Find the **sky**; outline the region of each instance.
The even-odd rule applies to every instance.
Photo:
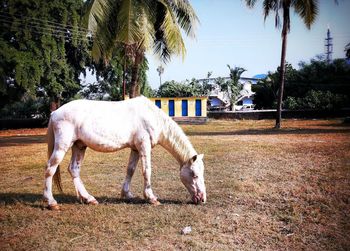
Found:
[[[171,80],[180,81],[195,78],[205,78],[208,72],[212,71],[212,77],[226,77],[229,73],[227,63],[232,67],[236,66],[245,68],[247,71],[243,73],[242,77],[252,77],[258,74],[265,74],[269,71],[275,71],[280,63],[281,43],[281,31],[275,28],[273,13],[264,23],[261,1],[252,9],[247,8],[244,0],[192,0],[191,3],[200,21],[196,31],[196,39],[185,38],[187,53],[184,59],[180,57],[172,57],[171,63],[163,64],[164,70],[162,77],[162,82]],[[333,58],[345,58],[344,46],[350,42],[350,0],[338,0],[339,4],[335,5],[333,0],[319,0],[319,15],[309,31],[296,13],[291,10],[291,31],[288,35],[287,53],[286,60],[298,69],[298,62],[303,61],[308,62],[317,55],[323,54],[325,50],[324,45],[328,26],[330,28],[333,39]],[[160,84],[157,68],[161,63],[150,51],[147,56],[149,64],[148,81],[152,89],[158,89]]]

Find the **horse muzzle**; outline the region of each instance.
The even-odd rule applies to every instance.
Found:
[[[192,198],[192,201],[193,203],[199,205],[197,204],[205,203],[206,201],[206,194],[202,192],[200,192],[195,194],[194,194]]]

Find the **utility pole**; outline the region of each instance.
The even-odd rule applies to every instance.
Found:
[[[164,69],[161,64],[157,69],[160,79],[160,87],[162,84],[161,76],[164,72]]]
[[[326,61],[329,65],[330,64],[332,60],[333,46],[333,38],[332,38],[330,33],[330,29],[328,26],[327,35],[327,36],[325,40],[325,47]]]

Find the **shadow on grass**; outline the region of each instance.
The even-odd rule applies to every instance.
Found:
[[[210,131],[202,131],[204,132],[196,131],[187,131],[186,134],[190,136],[214,136],[247,135],[287,135],[318,134],[325,134],[346,133],[350,133],[350,128],[344,124],[338,123],[331,123],[333,124],[321,125],[322,126],[327,126],[332,128],[289,128],[275,129],[271,128],[267,129],[248,129],[244,130]],[[0,137],[0,147],[21,146],[46,142],[46,135],[29,135],[27,136],[10,136]]]
[[[272,129],[274,128],[266,129],[253,129],[225,131],[206,131],[202,132],[194,131],[187,131],[187,135],[192,136],[219,136],[242,135],[287,135],[318,134],[325,134],[346,133],[350,133],[350,127],[344,127],[344,124],[332,124],[327,126],[334,127],[332,128],[314,128],[316,129],[308,128],[292,128]],[[27,136],[20,136],[0,137],[0,147],[23,146],[31,144],[44,143],[46,142],[46,135],[29,135]],[[326,126],[325,124],[321,126]],[[343,127],[344,128],[338,128]]]
[[[287,128],[283,129],[250,129],[246,130],[224,131],[211,131],[199,132],[191,131],[187,132],[187,135],[192,136],[222,136],[239,135],[243,136],[248,135],[296,135],[319,134],[325,134],[346,133],[350,133],[350,128],[345,128],[339,129],[341,128],[333,129],[314,129],[292,128]]]
[[[44,135],[29,135],[27,136],[10,136],[0,137],[0,147],[19,146],[33,144],[41,143],[45,143],[46,141],[46,136]]]
[[[15,204],[20,203],[34,207],[41,207],[44,205],[43,200],[43,194],[23,193],[0,193],[0,205],[11,205]],[[100,197],[95,197],[100,204],[149,204],[147,200],[137,197],[133,199],[127,200],[119,198],[115,198],[111,197],[102,196]],[[80,203],[76,196],[69,195],[63,194],[53,195],[59,204],[78,204]],[[161,204],[173,204],[177,205],[182,204],[187,204],[190,202],[187,202],[176,200],[159,199]],[[38,206],[38,202],[43,204]]]

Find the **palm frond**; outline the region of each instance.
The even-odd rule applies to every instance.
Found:
[[[294,0],[293,3],[292,3],[296,13],[302,18],[304,22],[308,29],[310,29],[312,24],[314,23],[319,12],[318,7],[318,0]]]
[[[92,32],[96,32],[98,25],[99,22],[105,18],[106,14],[106,10],[110,9],[111,5],[110,0],[90,0],[87,4],[87,10],[86,14],[84,18],[84,23],[87,25],[88,29],[92,31]]]
[[[254,8],[257,1],[258,0],[247,0],[245,1],[247,6],[250,8]]]
[[[113,48],[114,46],[114,39],[107,26],[99,24],[97,27],[96,34],[99,34],[98,35],[94,37],[94,41],[92,49],[92,56],[95,62],[98,62],[103,59],[104,63],[107,63],[111,57]],[[98,21],[98,23],[100,22],[102,21]]]
[[[195,31],[199,23],[199,19],[194,10],[190,4],[187,0],[166,0],[168,1],[163,1],[161,2],[165,2],[168,7],[176,16],[176,20],[181,29],[183,29],[187,36],[194,38],[195,36]]]
[[[187,51],[186,50],[185,45],[181,35],[181,32],[179,27],[174,19],[174,15],[173,17],[171,10],[167,10],[165,15],[164,22],[162,26],[162,28],[164,32],[164,37],[167,43],[169,50],[172,54],[181,55],[183,59]]]
[[[92,56],[95,62],[102,60],[106,63],[111,56],[111,52],[114,45],[113,28],[110,24],[110,19],[113,18],[113,10],[115,9],[114,2],[110,0],[93,0],[89,3],[87,15],[89,17],[88,28],[93,32],[94,36],[94,41],[92,49]]]
[[[280,28],[281,24],[280,19],[281,21],[279,12],[281,7],[280,2],[282,0],[264,0],[263,5],[264,20],[265,22],[268,16],[269,16],[271,11],[273,11],[275,14],[275,26],[276,28]]]
[[[140,42],[143,38],[143,34],[141,32],[139,23],[140,21],[140,11],[137,1],[129,0],[122,0],[118,13],[117,17],[117,21],[119,26],[119,31],[117,35],[117,41],[128,45],[133,44]]]
[[[142,35],[143,33],[143,37],[140,42],[140,46],[144,48],[144,50],[147,50],[152,47],[153,42],[155,39],[155,32],[151,17],[153,15],[146,9],[142,9],[142,14],[140,15],[139,22],[139,28]]]

